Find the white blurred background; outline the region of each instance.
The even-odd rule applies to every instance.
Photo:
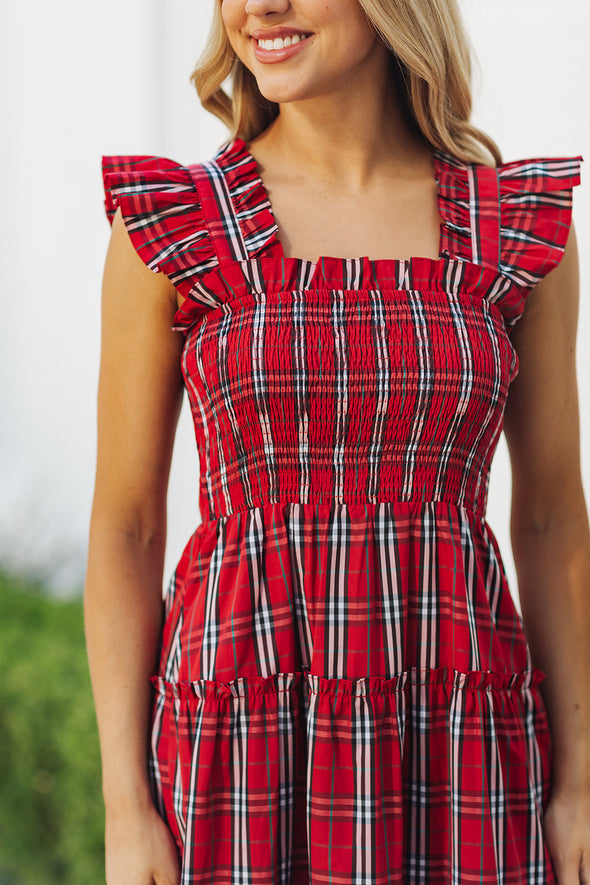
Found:
[[[1,328],[0,559],[47,578],[57,594],[80,593],[84,575],[88,526],[94,480],[96,396],[99,360],[101,275],[110,229],[104,213],[100,161],[102,154],[156,154],[187,164],[210,158],[227,135],[223,126],[203,111],[188,78],[205,38],[214,0],[104,0],[99,4],[83,4],[69,0],[3,2],[1,38],[3,139],[0,146],[3,206],[0,222],[2,257],[0,272],[4,310]],[[463,8],[479,65],[474,77],[475,121],[497,139],[507,160],[529,157],[590,154],[590,5],[584,0],[501,0],[463,0]],[[200,520],[197,507],[198,460],[186,401],[178,430],[169,491],[169,530],[165,572],[167,582],[185,543]],[[582,289],[578,358],[582,427],[583,471],[587,490],[590,465],[590,191],[583,168],[583,187],[575,189],[574,214],[581,251]],[[503,440],[493,466],[488,519],[500,542],[515,597],[517,593],[508,532],[510,472]]]

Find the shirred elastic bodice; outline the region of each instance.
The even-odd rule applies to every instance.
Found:
[[[195,426],[201,464],[201,512],[206,520],[274,502],[360,503],[444,501],[481,514],[485,512],[489,467],[502,426],[503,405],[517,362],[499,308],[475,294],[383,289],[306,289],[290,291],[255,291],[238,295],[210,313],[188,335],[182,362]]]

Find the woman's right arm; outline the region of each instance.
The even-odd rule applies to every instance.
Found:
[[[173,838],[152,803],[148,778],[148,750],[151,696],[150,674],[155,673],[158,642],[162,623],[162,585],[166,532],[166,499],[172,451],[183,391],[180,361],[183,337],[169,328],[176,308],[176,291],[165,275],[152,273],[137,256],[118,210],[114,220],[105,265],[102,294],[101,349],[97,420],[97,459],[84,596],[86,644],[101,747],[103,793],[106,812],[106,881],[113,885],[177,885],[180,872]]]

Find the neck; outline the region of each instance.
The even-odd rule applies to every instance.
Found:
[[[347,182],[350,187],[357,189],[365,187],[384,165],[406,166],[429,154],[428,148],[407,121],[396,90],[395,79],[388,64],[381,81],[383,86],[379,89],[362,82],[356,82],[353,87],[311,99],[281,104],[279,115],[267,130],[254,141],[281,158],[283,168],[300,170],[309,179],[317,179],[323,182]]]

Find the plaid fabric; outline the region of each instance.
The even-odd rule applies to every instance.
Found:
[[[201,465],[199,499],[202,521],[188,542],[167,589],[152,714],[150,772],[154,797],[176,840],[182,864],[182,883],[416,885],[420,883],[554,883],[543,834],[543,814],[549,797],[552,744],[539,682],[494,536],[485,519],[490,464],[501,431],[506,395],[519,366],[508,332],[522,314],[528,292],[562,257],[571,221],[572,187],[579,182],[580,158],[524,161],[489,170],[437,152],[434,159],[442,224],[439,260],[289,259],[284,256],[267,194],[244,142],[237,138],[208,163],[184,167],[160,157],[105,157],[106,207],[110,220],[119,206],[134,245],[148,267],[167,274],[186,298],[173,324],[185,337],[182,361]]]

